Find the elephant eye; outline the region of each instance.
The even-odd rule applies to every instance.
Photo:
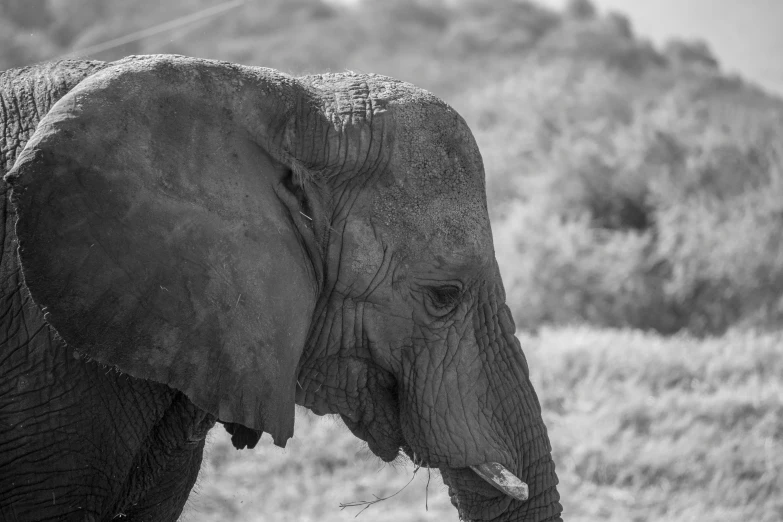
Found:
[[[458,286],[452,285],[444,285],[442,286],[437,286],[429,287],[429,291],[434,305],[439,308],[447,308],[451,307],[457,303],[461,295],[462,291]]]

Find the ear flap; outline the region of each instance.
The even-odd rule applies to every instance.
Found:
[[[164,383],[185,393],[195,404],[223,420],[270,433],[280,446],[293,434],[296,370],[310,324],[317,293],[314,270],[295,219],[304,219],[288,202],[297,198],[278,196],[290,171],[270,157],[240,123],[248,114],[235,114],[224,102],[224,97],[239,96],[243,86],[169,69],[163,74],[125,72],[95,76],[61,99],[40,124],[9,177],[18,218],[19,253],[26,284],[51,325],[76,350],[132,376]],[[200,87],[205,95],[192,94]]]

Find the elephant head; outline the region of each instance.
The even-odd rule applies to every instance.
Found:
[[[292,435],[295,401],[319,414],[334,413],[383,460],[393,460],[402,451],[422,465],[440,468],[462,518],[473,520],[559,520],[560,508],[549,441],[508,306],[493,250],[481,157],[467,125],[455,111],[427,92],[388,77],[347,73],[294,78],[266,69],[172,56],[151,56],[122,60],[83,81],[48,111],[9,174],[18,220],[16,227],[25,282],[52,327],[75,351],[133,376],[164,383],[185,393],[196,405],[232,425],[270,433],[279,446]]]

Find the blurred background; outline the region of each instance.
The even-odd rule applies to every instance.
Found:
[[[566,521],[783,521],[783,234],[783,33],[781,0],[547,0],[233,0],[0,0],[0,70],[65,56],[112,60],[131,54],[176,53],[276,68],[291,74],[349,70],[387,74],[427,88],[454,106],[472,127],[484,157],[496,249],[508,296],[554,446]],[[405,462],[383,465],[336,420],[298,411],[296,436],[283,451],[265,437],[255,450],[235,451],[220,426],[211,433],[201,476],[182,521],[351,520],[363,507],[340,508],[340,504],[392,496],[360,513],[358,520],[457,520],[440,478]]]

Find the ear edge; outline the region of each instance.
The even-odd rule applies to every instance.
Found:
[[[287,175],[282,178],[277,194],[280,199],[289,210],[290,217],[299,232],[303,243],[309,255],[316,278],[317,291],[320,292],[323,287],[325,275],[325,264],[331,229],[331,199],[328,191],[324,185],[318,182],[314,176],[295,161],[285,167],[288,171]]]

